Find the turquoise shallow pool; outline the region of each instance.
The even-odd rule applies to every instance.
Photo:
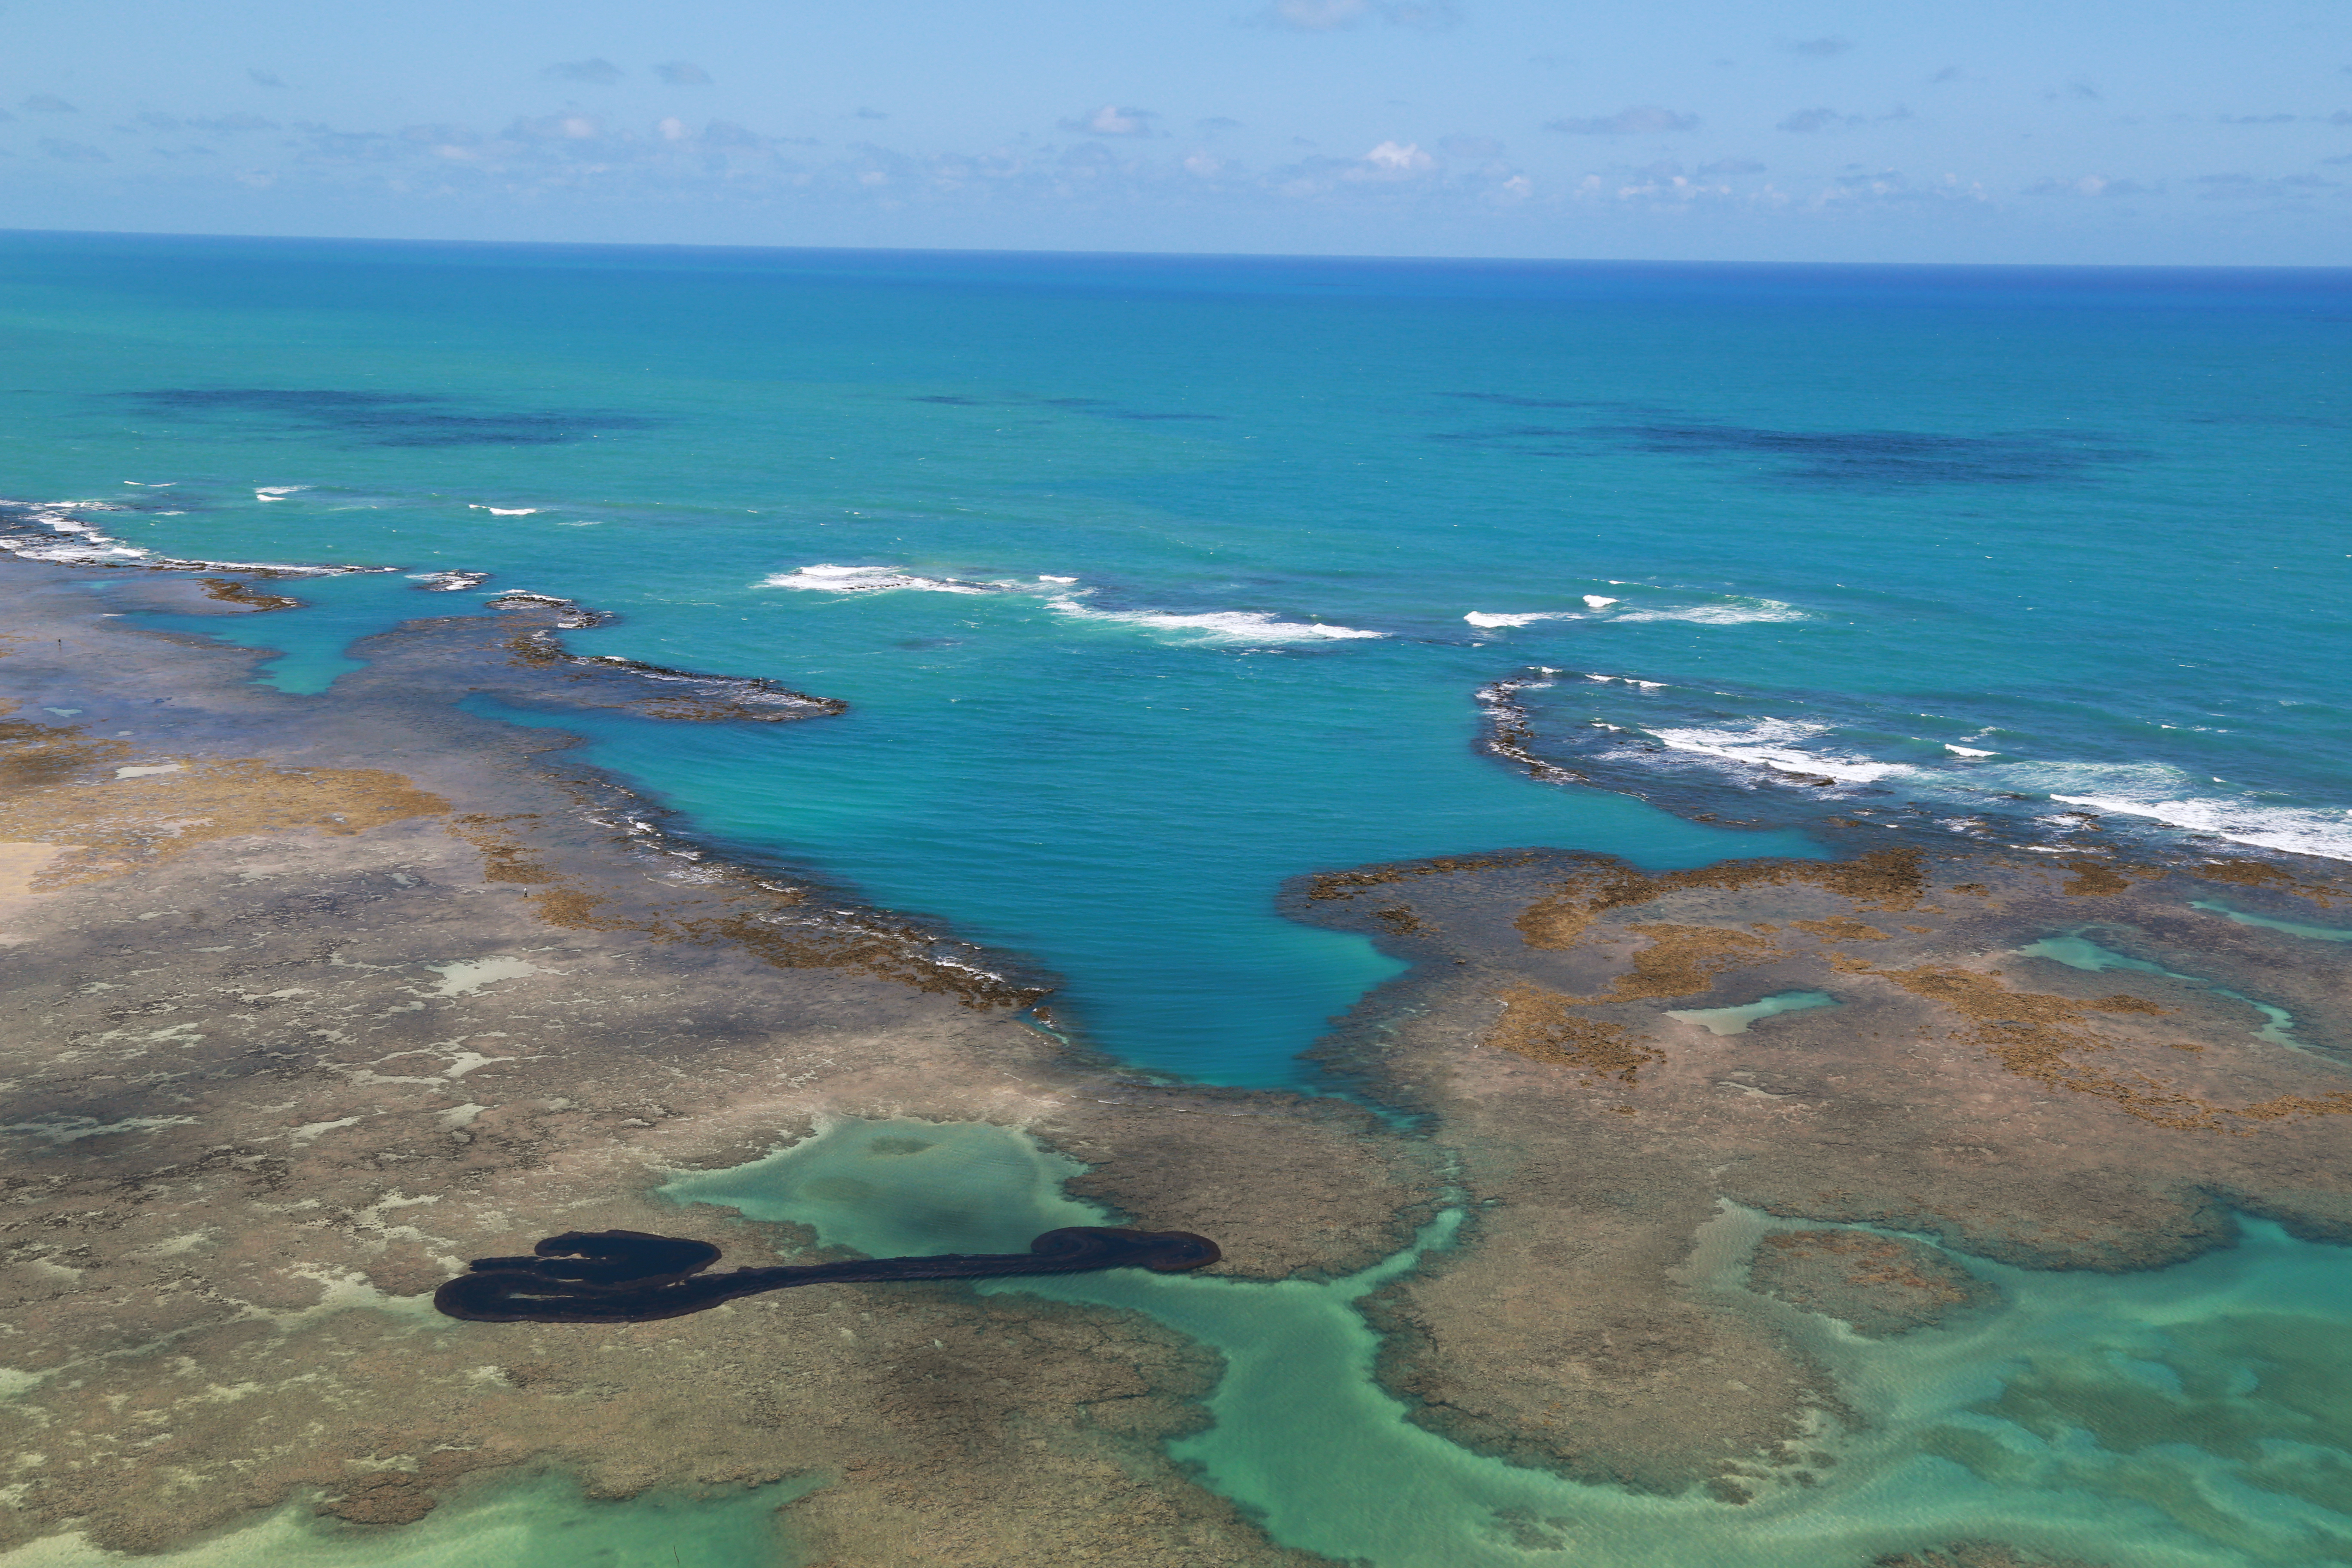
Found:
[[[2002,1305],[1942,1328],[1878,1342],[1792,1310],[1781,1316],[1838,1374],[1862,1421],[1819,1486],[1772,1489],[1746,1506],[1577,1485],[1475,1456],[1415,1426],[1370,1377],[1376,1340],[1349,1303],[1451,1239],[1460,1215],[1448,1212],[1409,1250],[1345,1280],[1272,1284],[1129,1271],[982,1287],[1141,1310],[1223,1352],[1230,1370],[1211,1403],[1215,1427],[1174,1447],[1220,1490],[1259,1510],[1278,1541],[1389,1568],[1484,1568],[1533,1563],[1815,1568],[1938,1540],[1989,1536],[2057,1553],[2130,1564],[2312,1563],[2352,1560],[2352,1310],[2342,1249],[2299,1243],[2269,1223],[2250,1222],[2242,1246],[2171,1268],[2125,1277],[2029,1271],[1969,1261],[2002,1290]],[[665,1195],[814,1226],[821,1240],[876,1254],[1023,1250],[1030,1235],[1103,1217],[1059,1194],[1069,1163],[1002,1128],[848,1121],[761,1163],[674,1179]],[[1701,1292],[1737,1297],[1754,1241],[1780,1223],[1727,1205],[1695,1254],[1694,1283]]]

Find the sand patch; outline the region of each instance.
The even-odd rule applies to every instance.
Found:
[[[468,995],[483,986],[544,972],[539,966],[525,960],[509,957],[493,957],[425,966],[443,976],[435,994],[445,997]]]
[[[184,853],[197,843],[258,833],[300,829],[346,836],[408,818],[445,815],[448,804],[386,769],[277,769],[257,759],[184,759],[154,764],[124,765],[119,761],[130,749],[118,741],[93,740],[76,729],[0,724],[0,840],[45,845],[54,852],[26,878],[27,891],[43,891],[110,877]]]
[[[79,851],[85,846],[43,842],[0,842],[0,910],[11,901],[35,895],[34,882],[46,867],[63,855]]]

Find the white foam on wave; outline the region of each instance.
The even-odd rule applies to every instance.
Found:
[[[1252,644],[1383,638],[1387,633],[1319,623],[1282,621],[1261,612],[1214,612],[1192,615],[1156,612],[1117,612],[1094,610],[1067,596],[1048,601],[1050,609],[1075,618],[1121,623],[1154,629],[1192,634],[1206,640]]]
[[[1515,627],[1549,620],[1596,618],[1617,623],[1678,621],[1700,625],[1727,625],[1798,621],[1809,618],[1806,613],[1785,602],[1765,599],[1749,599],[1688,606],[1639,606],[1612,609],[1625,604],[1622,598],[1595,595],[1581,595],[1586,611],[1507,613],[1472,611],[1463,617],[1468,624],[1484,628]]]
[[[1804,612],[1781,601],[1763,599],[1676,608],[1639,608],[1620,612],[1610,618],[1622,623],[1679,621],[1701,625],[1728,625],[1800,621],[1809,618]]]
[[[1832,778],[1843,784],[1862,783],[1915,772],[1910,766],[1804,751],[1795,743],[1823,733],[1828,725],[1780,720],[1764,720],[1744,730],[1669,729],[1647,731],[1658,742],[1672,750],[1742,763]]]
[[[1986,758],[1999,754],[1991,751],[1979,750],[1961,746],[1948,742],[1944,742],[1945,750],[1956,755],[1969,758]]]
[[[2336,859],[2352,860],[2352,811],[2261,805],[2253,803],[2206,797],[2149,799],[2114,795],[2051,795],[2052,799],[2092,810],[2152,819],[2172,827],[2207,835],[2250,847]]]
[[[1474,611],[1464,616],[1464,620],[1472,626],[1486,628],[1519,626],[1540,621],[1559,619],[1579,619],[1584,617],[1573,612],[1508,614],[1488,613]]]
[[[33,503],[0,500],[0,551],[20,559],[65,565],[123,565],[134,563],[164,570],[265,570],[280,575],[329,576],[396,570],[393,568],[311,566],[285,563],[179,559],[122,542],[94,523],[72,515],[74,511],[121,512],[128,509],[101,501],[81,500]],[[46,531],[45,534],[28,534],[11,525],[27,523]]]
[[[257,488],[255,491],[256,500],[267,502],[281,500],[289,495],[309,489],[313,487],[306,485]]]
[[[483,510],[494,516],[507,517],[533,515],[545,509],[530,508],[502,508],[484,503],[468,503],[468,510]]]
[[[756,585],[845,594],[908,590],[964,594],[983,594],[992,590],[987,585],[919,576],[896,567],[854,566],[818,563],[768,576]]]

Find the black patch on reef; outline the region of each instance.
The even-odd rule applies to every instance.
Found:
[[[708,1242],[626,1230],[566,1233],[538,1241],[531,1256],[475,1258],[466,1273],[445,1282],[436,1292],[436,1307],[446,1316],[478,1321],[604,1322],[638,1321],[685,1315],[746,1295],[810,1284],[963,1279],[1069,1274],[1132,1267],[1165,1273],[1199,1269],[1221,1259],[1214,1242],[1192,1233],[1151,1232],[1122,1227],[1064,1227],[1036,1237],[1025,1254],[978,1255],[950,1254],[736,1269],[720,1275],[705,1273],[721,1251]]]
[[[300,429],[339,434],[386,447],[543,446],[576,443],[608,431],[650,428],[654,422],[635,416],[585,410],[467,412],[452,399],[428,395],[328,389],[167,388],[119,395],[146,413],[183,418],[258,416]]]

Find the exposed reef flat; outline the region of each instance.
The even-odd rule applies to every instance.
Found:
[[[1545,849],[1359,868],[1301,880],[1288,907],[1418,961],[1332,1037],[1328,1064],[1403,1114],[1385,1121],[1344,1102],[1146,1082],[1023,1022],[1053,979],[797,872],[686,837],[645,800],[567,756],[568,737],[472,716],[458,698],[700,722],[824,723],[839,705],[759,682],[595,658],[592,609],[520,593],[489,614],[420,619],[353,648],[367,662],[317,698],[253,685],[259,652],[134,628],[106,610],[259,614],[268,584],[224,597],[190,574],[0,563],[0,965],[8,1421],[17,1454],[0,1544],[73,1530],[107,1547],[154,1551],[289,1504],[383,1528],[549,1470],[604,1499],[778,1488],[794,1549],[813,1563],[1304,1563],[1167,1456],[1165,1441],[1202,1428],[1219,1355],[1139,1314],[946,1284],[822,1285],[646,1323],[476,1324],[435,1316],[428,1293],[472,1257],[515,1255],[558,1230],[695,1233],[736,1267],[826,1261],[809,1230],[657,1195],[676,1172],[730,1169],[845,1119],[1008,1126],[1087,1167],[1066,1189],[1135,1226],[1211,1236],[1240,1278],[1345,1277],[1398,1250],[1443,1203],[1464,1210],[1460,1237],[1370,1298],[1383,1380],[1423,1427],[1515,1463],[1636,1489],[1798,1508],[1871,1412],[1841,1380],[1842,1345],[1916,1346],[2006,1310],[1970,1256],[2038,1269],[2139,1270],[2228,1243],[2238,1210],[2318,1240],[2352,1240],[2345,883],[2327,866],[1895,850],[1663,872]],[[1969,1568],[2050,1561],[1949,1527],[1822,1563]],[[1526,1551],[1564,1540],[1549,1515],[1524,1525]]]
[[[1855,1418],[1804,1342],[1759,1309],[1765,1293],[1870,1336],[1904,1332],[1986,1304],[1986,1292],[1934,1245],[2026,1268],[2116,1270],[2158,1268],[2230,1241],[2233,1209],[2273,1218],[2305,1238],[2352,1242],[2352,991],[2334,929],[2352,923],[2340,868],[2190,859],[2168,865],[2034,854],[1935,858],[1897,847],[1840,861],[1736,861],[1657,875],[1600,858],[1536,852],[1433,860],[1310,878],[1291,889],[1297,915],[1369,932],[1421,966],[1360,1008],[1328,1056],[1425,1117],[1456,1155],[1475,1220],[1465,1244],[1375,1299],[1375,1320],[1389,1331],[1381,1374],[1426,1426],[1516,1462],[1666,1491],[1703,1483],[1729,1501],[1816,1479],[1833,1455],[1817,1436]],[[1702,1290],[1698,1237],[1723,1200],[1825,1227],[1772,1235],[1752,1251],[1745,1291]],[[1835,1003],[1762,1016],[1729,1034],[1676,1016],[1818,992]]]
[[[475,718],[452,705],[468,690],[526,705],[614,705],[657,718],[825,720],[821,700],[733,712],[745,683],[538,652],[570,611],[557,604],[412,624],[354,650],[369,662],[321,697],[289,697],[249,681],[261,654],[100,618],[112,605],[255,613],[183,577],[1,563],[0,963],[8,1401],[0,1409],[17,1456],[0,1544],[74,1529],[104,1547],[151,1552],[302,1498],[345,1519],[390,1525],[424,1517],[452,1489],[553,1468],[602,1497],[814,1478],[785,1524],[811,1563],[1270,1564],[1302,1561],[1174,1468],[1161,1440],[1200,1426],[1217,1357],[1140,1316],[941,1285],[823,1286],[657,1323],[462,1324],[432,1314],[427,1293],[470,1257],[521,1252],[552,1229],[684,1229],[656,1189],[672,1171],[734,1165],[844,1116],[1011,1125],[1092,1168],[1076,1186],[1129,1224],[1214,1236],[1234,1275],[1345,1274],[1400,1247],[1436,1198],[1428,1151],[1343,1103],[1135,1082],[1020,1021],[1045,982],[1013,963],[772,867],[737,862],[672,833],[656,809],[563,756],[567,737]],[[731,1265],[820,1260],[805,1231],[698,1210]]]

